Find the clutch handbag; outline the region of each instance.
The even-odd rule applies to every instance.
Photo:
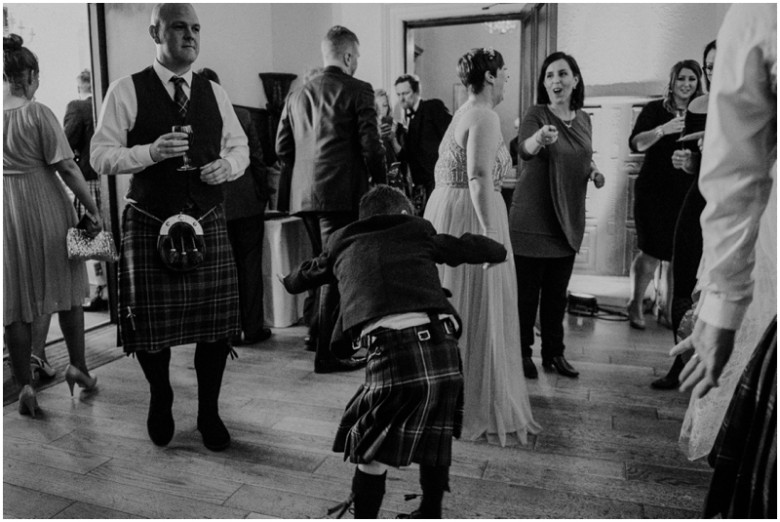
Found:
[[[95,260],[111,262],[116,262],[119,258],[112,234],[108,231],[102,231],[92,238],[84,229],[74,227],[68,229],[67,236],[67,246],[68,258],[72,260]]]

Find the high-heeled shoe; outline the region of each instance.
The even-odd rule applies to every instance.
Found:
[[[91,391],[96,388],[97,381],[97,377],[94,376],[90,377],[77,368],[71,365],[69,365],[66,370],[65,375],[65,379],[70,390],[71,396],[73,396],[74,385],[78,384],[80,388],[86,391]]]
[[[56,376],[56,372],[51,366],[48,362],[39,357],[35,355],[31,355],[31,371],[36,372],[41,376],[50,379]]]
[[[34,390],[30,384],[23,386],[19,394],[19,413],[22,415],[31,415],[34,419],[36,415],[36,410],[39,410],[37,403],[36,395]]]
[[[637,314],[633,302],[629,302],[627,306],[627,313],[630,327],[639,330],[646,330],[646,324],[644,318],[643,309],[642,311],[641,307]]]

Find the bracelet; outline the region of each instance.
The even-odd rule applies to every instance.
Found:
[[[663,126],[657,126],[655,130],[655,134],[658,139],[662,138],[665,135],[663,130]]]
[[[84,215],[88,217],[92,222],[94,224],[98,224],[99,222],[98,218],[88,210],[85,210]]]

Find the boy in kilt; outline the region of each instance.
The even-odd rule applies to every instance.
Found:
[[[361,346],[368,350],[365,382],[348,403],[338,429],[333,448],[357,465],[349,499],[332,510],[341,517],[353,502],[355,518],[377,518],[384,494],[387,468],[420,464],[421,506],[407,517],[414,518],[441,518],[443,492],[449,490],[449,472],[453,437],[459,437],[462,420],[463,380],[457,339],[460,329],[460,320],[440,283],[436,264],[497,263],[505,260],[507,252],[504,246],[484,236],[465,234],[459,238],[437,233],[429,222],[413,215],[413,205],[400,190],[381,184],[362,197],[359,208],[359,220],[334,233],[320,256],[306,262],[281,280],[289,293],[299,293],[326,283],[337,283],[341,297],[342,327]]]
[[[146,430],[154,444],[166,446],[174,435],[173,394],[169,379],[170,346],[196,343],[194,362],[198,385],[197,427],[207,448],[216,452],[228,447],[231,438],[218,413],[218,400],[231,337],[240,335],[237,274],[225,223],[222,183],[238,178],[249,164],[247,140],[224,89],[192,72],[191,66],[198,56],[200,25],[194,9],[190,4],[158,4],[153,8],[149,32],[156,46],[156,61],[142,71],[114,82],[109,88],[91,146],[91,164],[97,172],[107,175],[132,174],[124,212],[119,275],[119,330],[126,354],[135,353],[151,390]],[[191,271],[174,271],[163,260],[157,246],[162,221],[181,212],[198,220],[203,230],[201,247],[195,252],[204,253],[203,262]],[[195,136],[191,147],[184,132],[171,132],[173,125],[191,125]],[[196,170],[181,171],[182,156],[186,153]]]

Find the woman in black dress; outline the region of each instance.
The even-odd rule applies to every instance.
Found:
[[[677,222],[675,230],[672,261],[672,291],[671,318],[675,344],[679,342],[678,335],[685,336],[691,332],[679,332],[683,317],[693,305],[692,295],[696,284],[698,268],[702,254],[702,235],[700,216],[706,203],[698,188],[698,176],[701,159],[701,154],[697,139],[685,142],[685,147],[674,151],[672,158],[673,166],[693,175],[694,179],[683,203]],[[686,113],[684,135],[689,136],[705,130],[709,94],[705,94],[691,102]],[[673,389],[679,386],[679,375],[688,359],[679,354],[666,375],[652,382],[651,386],[656,389]],[[709,92],[716,51],[716,41],[714,40],[706,46],[703,55],[704,79]]]
[[[649,102],[640,113],[628,143],[632,151],[645,153],[644,163],[635,184],[635,205],[634,209],[639,251],[631,266],[632,297],[628,305],[629,322],[633,328],[645,329],[642,304],[645,292],[660,261],[670,261],[672,256],[674,229],[681,206],[694,178],[689,174],[672,166],[672,156],[675,150],[681,148],[677,140],[684,129],[685,113],[691,100],[702,94],[702,69],[695,60],[682,60],[672,67],[666,94],[663,99]]]

